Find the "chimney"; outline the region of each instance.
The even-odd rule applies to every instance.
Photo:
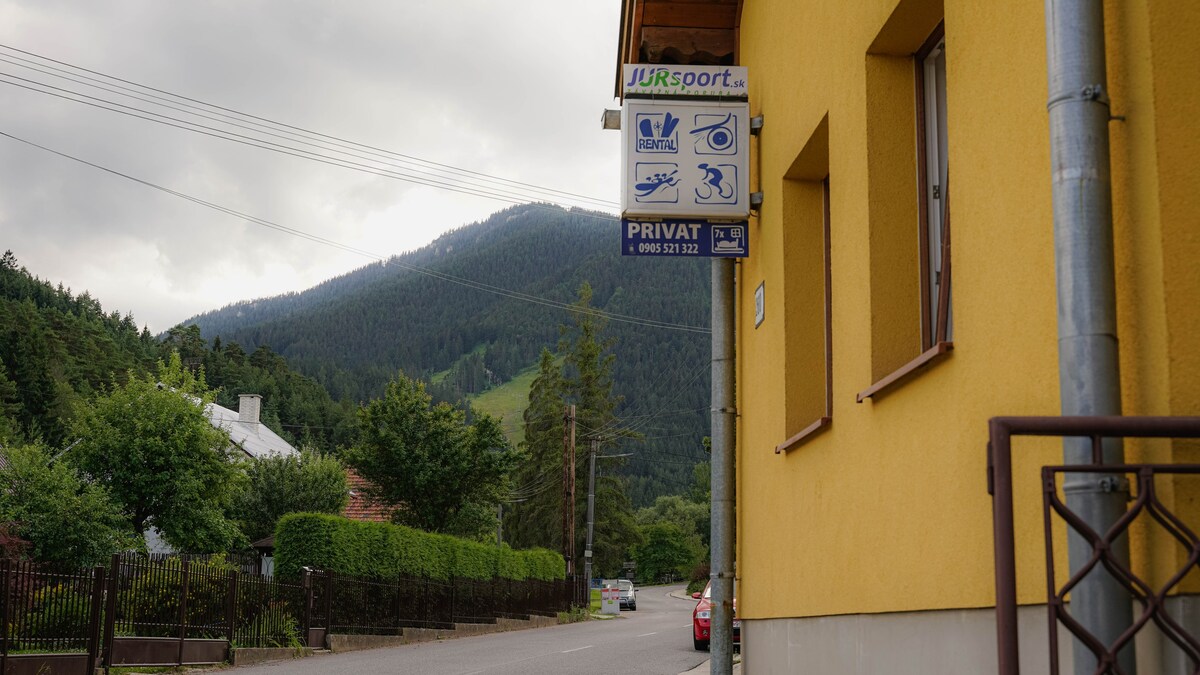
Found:
[[[256,394],[239,394],[239,422],[257,425],[259,422],[261,403],[261,396]]]

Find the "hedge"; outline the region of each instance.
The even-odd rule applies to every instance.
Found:
[[[565,578],[565,564],[562,555],[545,549],[513,550],[505,545],[495,546],[439,534],[433,534],[398,525],[362,522],[326,514],[298,513],[284,516],[277,525],[275,536],[275,571],[279,577],[296,578],[305,566],[366,578],[426,577],[443,581],[455,577],[485,580],[494,578],[555,580]]]

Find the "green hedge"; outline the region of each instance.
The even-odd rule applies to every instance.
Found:
[[[515,551],[506,546],[499,547],[439,534],[426,533],[406,527],[384,523],[367,523],[330,515],[301,513],[287,515],[278,522],[275,535],[275,572],[286,579],[298,577],[302,567],[308,566],[354,576],[382,579],[401,577],[425,577],[441,580],[457,577],[485,580],[494,578],[555,580],[565,578],[565,564],[561,555],[545,549]]]

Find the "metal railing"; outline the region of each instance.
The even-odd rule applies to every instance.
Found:
[[[1000,417],[989,420],[990,438],[988,449],[988,489],[993,498],[998,663],[1000,675],[1019,675],[1019,657],[1012,468],[1012,436],[1082,437],[1092,440],[1092,456],[1089,464],[1043,467],[1041,473],[1047,570],[1047,600],[1051,675],[1058,675],[1059,624],[1063,626],[1096,657],[1096,675],[1122,675],[1116,656],[1151,622],[1191,663],[1192,672],[1200,672],[1200,642],[1166,612],[1165,600],[1200,562],[1200,538],[1160,500],[1155,478],[1162,475],[1200,475],[1200,464],[1104,464],[1102,450],[1102,440],[1120,438],[1200,438],[1200,417]],[[1086,575],[1103,567],[1141,607],[1130,626],[1110,645],[1101,642],[1068,613],[1066,597]],[[1076,515],[1059,496],[1058,475],[1071,473],[1114,474],[1120,477],[1133,476],[1134,495],[1124,515],[1105,532],[1097,532]],[[1186,563],[1172,577],[1157,587],[1139,576],[1114,552],[1113,542],[1127,535],[1131,526],[1148,516],[1184,548]],[[1085,539],[1093,553],[1061,587],[1055,582],[1053,515],[1058,514],[1070,531]]]
[[[494,623],[500,618],[519,618],[568,610],[579,594],[580,578],[560,581],[455,579],[444,582],[427,579],[368,580],[308,569],[297,583],[245,573],[246,563],[223,556],[160,556],[116,555],[108,567],[63,572],[24,561],[0,560],[0,673],[22,675],[50,672],[84,675],[98,666],[172,666],[217,663],[228,660],[233,647],[325,647],[329,633],[398,634],[405,628],[453,629],[457,623]]]

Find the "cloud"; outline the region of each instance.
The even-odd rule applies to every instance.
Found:
[[[220,1],[181,3],[0,0],[0,43],[244,112],[449,165],[608,200],[618,199],[619,137],[599,129],[600,110],[611,105],[618,3],[498,2],[480,0],[329,3],[312,0]],[[129,311],[157,332],[192,314],[243,299],[305,288],[370,260],[235,218],[7,139],[0,139],[0,248],[10,248],[35,275],[90,291],[109,310]],[[223,206],[383,255],[419,247],[446,230],[485,217],[508,203],[430,188],[231,143],[0,84],[0,130]],[[0,61],[0,72],[79,89],[76,85]],[[179,117],[177,112],[122,98],[125,103]]]

